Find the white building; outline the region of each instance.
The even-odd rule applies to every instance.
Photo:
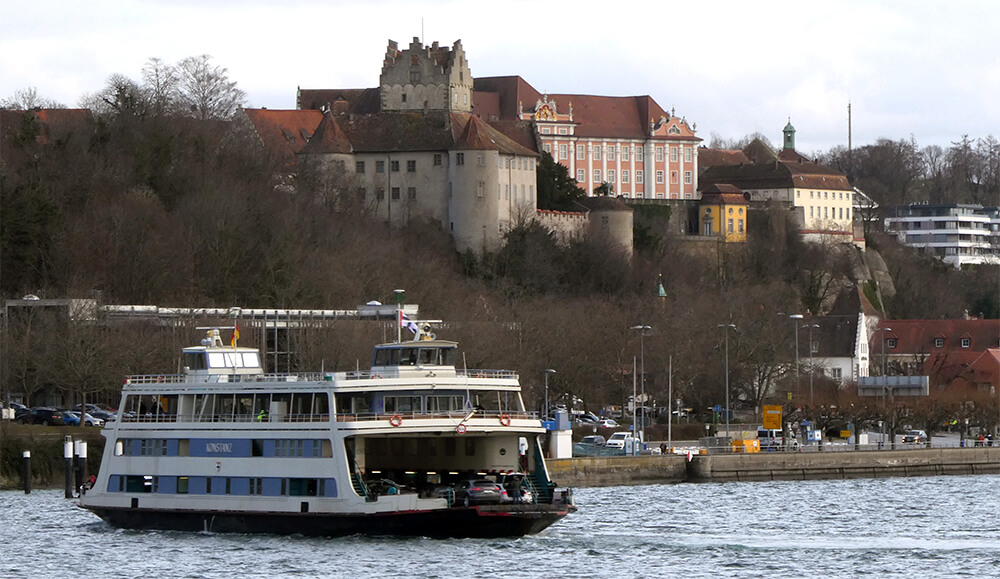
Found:
[[[997,208],[985,208],[980,205],[951,204],[945,205],[912,204],[888,209],[885,218],[885,230],[896,234],[901,243],[922,250],[926,253],[934,255],[957,268],[971,264],[997,263],[1000,240],[1000,219]]]

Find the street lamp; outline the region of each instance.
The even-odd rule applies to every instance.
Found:
[[[891,397],[892,391],[889,387],[886,372],[886,363],[885,344],[886,340],[885,336],[885,332],[891,332],[893,329],[886,327],[881,327],[876,330],[882,332],[881,341],[882,363],[883,401],[887,401],[890,407],[892,406],[892,402]],[[889,433],[892,438],[890,448],[894,447],[895,440],[894,427],[894,420],[889,420]],[[889,393],[889,397],[886,396],[886,389]]]
[[[547,420],[549,415],[548,394],[548,382],[549,374],[553,374],[557,371],[553,369],[545,369],[544,372],[545,395],[544,396],[544,410],[543,419]]]
[[[639,331],[640,335],[640,343],[641,347],[640,358],[640,395],[642,399],[643,409],[645,408],[644,380],[645,376],[644,369],[644,336],[646,331],[651,330],[650,325],[636,325],[630,329]],[[641,414],[642,418],[642,426],[637,433],[640,441],[644,442],[645,411],[643,410]]]
[[[810,406],[814,406],[813,383],[813,375],[814,371],[813,358],[813,342],[812,335],[813,329],[819,329],[819,324],[808,324],[802,327],[808,328],[809,332],[809,361],[810,365],[809,372],[809,382],[810,402]]]
[[[730,399],[729,376],[728,336],[729,334],[729,329],[735,330],[736,326],[730,323],[728,324],[718,324],[717,327],[723,329],[725,340],[725,397],[726,433],[727,439],[730,435]]]
[[[804,319],[804,316],[800,314],[792,314],[787,317],[793,320],[794,327],[795,347],[795,361],[796,383],[796,390],[797,394],[801,395],[800,369],[799,366],[799,353],[798,320]]]

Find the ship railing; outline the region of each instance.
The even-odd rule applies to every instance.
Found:
[[[212,383],[237,383],[292,382],[327,381],[332,380],[332,374],[328,373],[314,372],[310,373],[279,373],[257,374],[213,374],[206,376],[201,376],[197,378],[206,378],[205,382]],[[192,376],[185,374],[153,374],[151,375],[131,375],[126,377],[126,384],[175,384],[192,382]]]
[[[456,369],[456,375],[471,378],[509,379],[518,379],[518,372],[507,370],[481,369]]]
[[[503,423],[508,419],[537,419],[537,413],[508,410],[476,410],[470,415],[471,410],[465,410],[437,411],[428,412],[424,411],[407,411],[376,413],[371,412],[365,413],[336,413],[336,421],[341,422],[380,421],[391,420],[397,417],[401,420],[424,419],[457,419],[492,418]]]
[[[255,422],[266,423],[280,422],[285,423],[300,423],[327,422],[331,419],[329,414],[321,413],[306,413],[296,414],[288,413],[280,415],[266,415],[262,416],[258,413],[250,414],[217,414],[179,415],[172,413],[148,413],[140,415],[124,415],[119,417],[119,422],[136,423],[174,423],[179,422],[192,423],[251,423]]]

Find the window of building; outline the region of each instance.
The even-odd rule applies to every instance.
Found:
[[[630,149],[628,145],[622,147],[621,152],[621,160],[624,161],[629,161],[630,159]]]
[[[456,165],[460,165],[458,166],[464,165],[464,153],[460,152],[456,154]]]
[[[842,369],[835,367],[829,369],[829,376],[833,379],[838,380],[842,380]]]
[[[416,171],[416,160],[408,160],[407,163],[407,172],[410,173],[415,173]]]
[[[593,182],[598,183],[602,182],[601,181],[601,170],[596,168],[593,172]]]
[[[966,337],[961,339],[961,347],[963,348],[967,348],[971,347],[971,338]]]
[[[602,150],[602,146],[599,144],[597,144],[592,146],[592,155],[594,160],[597,161],[601,160]]]
[[[671,171],[671,177],[670,175],[671,183],[673,184],[677,184],[678,182],[678,172],[676,171]]]
[[[942,348],[944,345],[945,341],[943,337],[936,337],[934,341],[934,347],[938,348]]]
[[[644,182],[644,177],[643,170],[636,170],[635,173],[635,183],[638,184],[643,184]]]
[[[541,129],[541,133],[544,134],[551,134],[551,129],[548,127],[544,127],[542,128]]]
[[[385,162],[383,161],[376,161],[376,173],[384,173],[385,171]]]
[[[391,199],[394,200],[399,200],[400,198],[400,188],[398,187],[392,187],[391,190]]]
[[[376,191],[376,199],[380,201],[385,199],[384,198],[384,188],[377,188]]]
[[[730,217],[727,221],[727,232],[731,234],[734,233],[734,220]]]
[[[687,184],[692,184],[692,172],[690,171],[685,171],[684,176],[684,183]]]
[[[485,196],[485,182],[481,181],[477,183],[477,197],[481,198]]]
[[[543,143],[543,151],[549,154],[553,153],[552,152],[552,148],[550,143]]]
[[[891,349],[895,349],[896,348],[898,343],[896,338],[890,338],[886,340],[886,346]]]
[[[442,164],[442,155],[440,154],[434,154],[433,157],[433,165],[436,166],[441,166]]]
[[[577,160],[585,160],[586,156],[586,146],[581,144],[576,146],[576,156]]]
[[[419,69],[415,70],[410,70],[409,73],[411,83],[418,83],[420,80],[420,73]],[[404,102],[405,100],[405,93],[404,95]]]
[[[607,161],[616,161],[616,145],[609,145],[607,148]]]
[[[567,135],[567,129],[565,128],[559,128],[558,130],[558,134],[561,135]]]
[[[356,162],[356,173],[360,174],[364,174],[365,172],[365,162],[363,161],[360,161]]]
[[[408,199],[413,200],[417,199],[416,198],[416,188],[414,187],[408,187],[407,190]]]
[[[823,210],[823,218],[826,219],[828,218],[828,207],[824,207]]]
[[[812,206],[811,205],[809,209],[810,211],[810,218],[814,218],[814,209],[816,209]]]
[[[661,170],[656,170],[655,175],[656,183],[660,184],[664,183],[664,172]]]
[[[486,166],[486,162],[485,153],[477,153],[477,165],[481,167],[485,167]]]
[[[608,170],[607,173],[607,181],[611,183],[615,183],[616,175],[616,171],[614,170]]]
[[[390,161],[390,170],[393,172],[399,172],[400,170],[400,164],[398,160],[394,160]]]
[[[659,146],[655,147],[655,157],[657,162],[662,162],[664,158],[663,147]]]
[[[738,219],[738,232],[739,234],[743,234],[745,230],[744,229],[744,220],[742,219]]]
[[[580,182],[584,182],[586,178],[585,171],[585,169],[577,169],[576,181]]]
[[[636,148],[636,160],[641,162],[644,158],[644,150],[643,145],[637,145]]]
[[[678,151],[676,146],[672,146],[671,148],[670,146],[670,161],[675,163],[678,159]]]
[[[622,170],[621,175],[621,182],[624,183],[629,183],[630,174],[630,170]]]
[[[687,147],[685,148],[684,149],[684,160],[689,163],[693,161],[693,152],[692,154],[693,149],[691,147]]]
[[[565,144],[560,144],[559,147],[559,158],[562,160],[567,160],[568,158],[568,146]]]

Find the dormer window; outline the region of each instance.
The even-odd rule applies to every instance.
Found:
[[[934,347],[937,348],[942,348],[944,345],[944,338],[940,337],[936,337],[934,341]]]
[[[971,338],[966,337],[961,339],[961,347],[964,348],[970,348],[971,346]]]
[[[897,339],[895,338],[887,338],[886,343],[887,347],[891,349],[895,349],[897,346]]]

